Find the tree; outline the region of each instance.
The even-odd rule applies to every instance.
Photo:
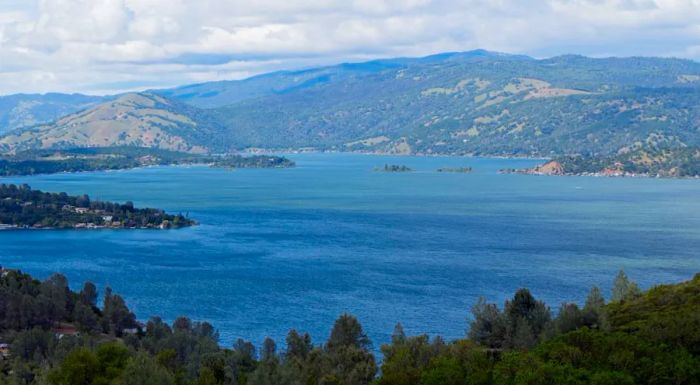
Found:
[[[537,341],[536,336],[532,329],[531,324],[526,318],[522,317],[517,320],[512,341],[510,341],[510,346],[515,349],[520,350],[527,350],[532,349],[535,345]]]
[[[279,362],[276,352],[276,343],[269,337],[265,339],[261,353],[261,359],[259,364],[255,371],[251,374],[250,381],[250,385],[277,385],[283,382],[283,375],[280,369]]]
[[[86,348],[81,348],[70,353],[65,359],[60,367],[49,375],[48,379],[50,384],[55,385],[91,385],[100,372],[100,366],[96,355]]]
[[[105,380],[105,383],[110,382],[120,377],[127,364],[130,357],[129,349],[121,343],[117,342],[111,342],[100,345],[97,350],[96,354],[99,364],[100,369],[99,376]]]
[[[627,301],[637,298],[641,295],[641,291],[637,285],[637,284],[629,280],[627,276],[623,270],[620,270],[615,279],[613,285],[612,292],[612,296],[611,300],[614,302]]]
[[[452,357],[443,356],[436,359],[428,370],[423,373],[420,384],[423,385],[461,385],[465,383],[466,374],[457,359]]]
[[[234,351],[238,354],[240,362],[246,367],[253,367],[257,357],[256,355],[255,346],[251,343],[240,338],[235,341],[234,347]]]
[[[296,330],[292,329],[287,335],[286,340],[287,348],[285,356],[288,359],[296,358],[302,360],[306,358],[313,348],[310,335],[306,332],[302,337]]]
[[[589,293],[584,306],[583,310],[584,324],[590,327],[607,327],[607,318],[604,311],[605,301],[600,290],[597,286],[594,286]]]
[[[137,325],[135,315],[129,310],[121,296],[112,294],[111,288],[107,287],[105,290],[102,325],[105,332],[110,332],[116,336],[121,336],[125,328],[135,328]]]
[[[96,286],[91,282],[87,281],[84,285],[79,295],[80,301],[84,304],[92,307],[96,306],[98,294]]]
[[[73,313],[73,319],[78,325],[80,329],[84,332],[96,332],[100,330],[99,320],[97,316],[91,307],[89,307],[81,301],[81,302],[76,303]]]
[[[272,338],[265,338],[261,352],[261,361],[271,361],[277,358],[276,353],[276,344]]]
[[[585,302],[584,311],[601,312],[605,304],[605,301],[602,295],[601,291],[597,286],[593,286],[590,291]]]
[[[482,345],[494,348],[501,348],[505,339],[506,329],[506,321],[505,317],[499,310],[495,304],[488,304],[484,298],[480,297],[478,301],[472,308],[473,320],[470,324],[469,334],[469,338]]]
[[[189,318],[180,316],[182,317],[175,318],[177,319],[173,322],[173,331],[185,332],[188,333],[192,331],[192,322]]]
[[[154,360],[146,354],[141,353],[130,359],[124,370],[120,385],[173,385],[175,382],[173,375],[167,369],[160,365]]]
[[[371,348],[371,342],[363,330],[358,320],[354,317],[346,313],[342,315],[336,320],[329,339],[327,343],[327,349],[331,351],[342,347],[352,346],[367,351]]]
[[[60,274],[53,274],[52,276],[41,284],[41,293],[43,297],[47,314],[49,320],[56,322],[65,320],[71,307],[70,292],[66,277]]]
[[[400,344],[406,341],[406,335],[402,326],[401,323],[397,323],[394,328],[391,339],[393,344]]]
[[[343,314],[336,320],[324,350],[327,355],[326,380],[331,382],[336,381],[346,385],[365,384],[369,383],[375,376],[377,369],[374,357],[370,352],[371,342],[363,330],[358,320],[349,314]]]
[[[504,347],[509,347],[522,348],[529,344],[528,338],[530,332],[536,342],[542,333],[547,329],[551,321],[551,316],[549,308],[541,301],[536,300],[529,290],[524,288],[517,291],[512,300],[506,301],[504,313],[506,318],[506,339],[504,343]],[[528,324],[526,328],[524,324]]]
[[[90,199],[88,195],[83,194],[83,195],[77,197],[76,200],[76,206],[78,207],[85,208],[89,208],[90,206]]]
[[[576,329],[584,325],[585,321],[583,312],[579,309],[577,305],[572,303],[563,303],[560,308],[559,313],[555,321],[556,331],[558,333],[565,333]]]

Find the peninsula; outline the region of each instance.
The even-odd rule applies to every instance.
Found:
[[[204,155],[165,150],[154,148],[132,147],[98,147],[63,149],[39,150],[32,150],[10,155],[0,156],[0,176],[12,176],[92,171],[119,170],[150,166],[183,165],[204,164],[212,167],[233,168],[285,168],[294,167],[295,163],[287,158],[270,155],[254,155],[250,156],[234,155]]]
[[[136,209],[131,201],[121,204],[109,202],[93,201],[87,195],[75,196],[70,196],[65,193],[48,193],[32,189],[26,185],[0,184],[0,229],[97,229],[102,228],[125,229],[163,229],[180,228],[195,225],[194,221],[181,214],[173,215],[166,213],[162,210],[150,208]]]
[[[528,169],[509,169],[501,170],[502,173],[515,173],[535,175],[582,176],[629,177],[689,178],[700,178],[700,148],[667,148],[665,149],[639,149],[628,151],[624,151],[614,156],[585,156],[581,155],[560,157],[550,160],[543,164]]]

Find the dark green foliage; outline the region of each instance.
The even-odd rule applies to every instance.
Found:
[[[359,321],[354,317],[348,314],[343,314],[336,320],[326,347],[329,351],[333,351],[348,347],[356,348],[362,350],[368,351],[371,347],[371,343],[368,337],[363,331]]]
[[[136,210],[130,201],[122,205],[117,203],[97,201],[91,201],[87,195],[79,196],[70,196],[65,193],[47,193],[37,190],[33,190],[27,185],[20,186],[0,184],[0,225],[19,227],[54,228],[69,228],[99,226],[125,228],[154,228],[158,227],[175,228],[193,225],[193,221],[181,215],[174,215],[168,214],[161,210],[148,208]],[[84,295],[83,304],[87,306],[94,306],[95,295],[94,288],[86,288]],[[57,289],[65,291],[65,287]]]
[[[532,348],[551,326],[551,317],[549,308],[541,301],[537,301],[527,289],[519,289],[513,298],[505,303],[504,311],[502,313],[495,304],[487,304],[483,298],[473,307],[472,312],[474,319],[471,324],[469,335],[471,339],[479,343],[492,348],[513,348],[526,350]]]
[[[158,364],[153,358],[146,354],[141,353],[129,359],[128,363],[124,369],[122,376],[123,385],[175,385],[175,380],[173,375],[168,369],[163,366]]]
[[[433,385],[594,384],[601,385],[654,384],[700,384],[700,274],[690,281],[679,284],[658,286],[644,293],[627,289],[637,287],[623,274],[618,274],[615,286],[622,297],[606,306],[598,288],[592,289],[582,308],[572,303],[564,303],[555,317],[551,315],[548,307],[525,289],[518,290],[502,309],[481,299],[475,306],[470,338],[445,343],[440,337],[407,336],[400,324],[396,324],[390,344],[381,346],[383,358],[379,377],[370,342],[358,320],[346,313],[337,318],[326,343],[314,346],[309,335],[291,330],[286,339],[286,350],[281,352],[271,338],[264,339],[258,355],[253,344],[239,338],[230,349],[219,347],[217,331],[210,324],[179,316],[171,325],[153,317],[143,330],[120,297],[105,289],[103,308],[95,306],[96,288],[89,282],[77,293],[70,290],[64,277],[56,274],[42,283],[20,272],[5,270],[0,279],[0,340],[11,342],[11,357],[0,361],[0,384],[65,385],[366,385]],[[55,327],[79,322],[76,313],[100,326],[92,329],[83,320],[80,335],[58,336]],[[135,335],[124,329],[136,327]]]

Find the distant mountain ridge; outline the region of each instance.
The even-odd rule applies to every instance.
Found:
[[[543,59],[478,50],[467,52],[447,53],[418,58],[381,59],[362,63],[349,63],[297,71],[281,71],[235,81],[210,82],[138,94],[150,98],[159,97],[160,116],[174,114],[178,123],[162,126],[142,111],[143,106],[123,106],[134,119],[120,120],[113,113],[109,119],[90,120],[100,115],[68,115],[55,123],[15,132],[0,139],[0,144],[5,151],[51,146],[139,145],[187,151],[232,151],[252,148],[283,149],[311,148],[321,150],[417,154],[552,155],[572,154],[606,155],[641,147],[700,147],[700,64],[689,60],[639,57],[598,59],[572,55]],[[108,101],[91,108],[115,112],[103,106],[112,102]]]
[[[526,56],[497,53],[484,50],[476,50],[467,52],[453,52],[437,54],[419,58],[404,58],[380,59],[357,63],[346,63],[330,66],[290,71],[278,71],[259,75],[241,80],[219,81],[188,85],[171,89],[148,91],[165,96],[178,99],[192,105],[203,108],[214,108],[226,106],[242,101],[262,97],[295,92],[358,75],[366,75],[393,69],[405,68],[410,65],[421,64],[426,64],[459,60],[479,60],[493,57],[508,58],[512,60],[534,60]]]
[[[51,122],[57,118],[89,107],[97,104],[105,100],[105,97],[76,94],[70,94],[50,93],[41,95],[35,94],[18,94],[6,96],[0,96],[0,134],[16,129]]]

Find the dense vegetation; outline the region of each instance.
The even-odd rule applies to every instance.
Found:
[[[3,270],[0,280],[0,341],[8,344],[9,348],[0,364],[0,384],[83,385],[114,384],[154,385],[303,384],[449,385],[486,384],[699,384],[700,377],[700,274],[690,281],[679,284],[658,286],[644,293],[621,272],[615,280],[610,304],[606,304],[599,289],[593,287],[583,307],[570,303],[562,304],[556,315],[526,289],[519,289],[502,309],[481,299],[472,309],[473,317],[467,338],[450,342],[426,336],[406,336],[400,324],[396,326],[391,342],[381,347],[383,361],[379,370],[368,339],[357,319],[347,314],[340,316],[333,326],[328,341],[315,345],[308,334],[290,330],[283,350],[278,350],[275,341],[267,338],[258,351],[252,343],[238,339],[231,347],[219,347],[217,331],[209,324],[180,317],[170,325],[155,316],[144,325],[137,322],[121,297],[105,289],[102,306],[97,305],[97,288],[88,281],[79,292],[70,291],[65,277],[56,274],[42,283],[21,272]]]
[[[148,208],[143,209],[135,208],[131,201],[124,204],[91,200],[88,195],[76,196],[71,196],[64,193],[50,193],[34,190],[25,184],[20,186],[0,184],[0,226],[43,228],[91,228],[100,227],[123,228],[176,228],[193,225],[193,221],[180,214],[176,215],[168,214],[161,210]]]
[[[214,167],[241,168],[280,168],[293,167],[295,163],[287,158],[267,155],[242,156],[238,155],[224,155],[220,156],[200,155],[171,151],[154,148],[132,147],[91,147],[60,150],[38,150],[22,152],[13,156],[0,157],[0,176],[47,174],[63,172],[75,172],[128,169],[137,167],[161,165],[208,164]]]

